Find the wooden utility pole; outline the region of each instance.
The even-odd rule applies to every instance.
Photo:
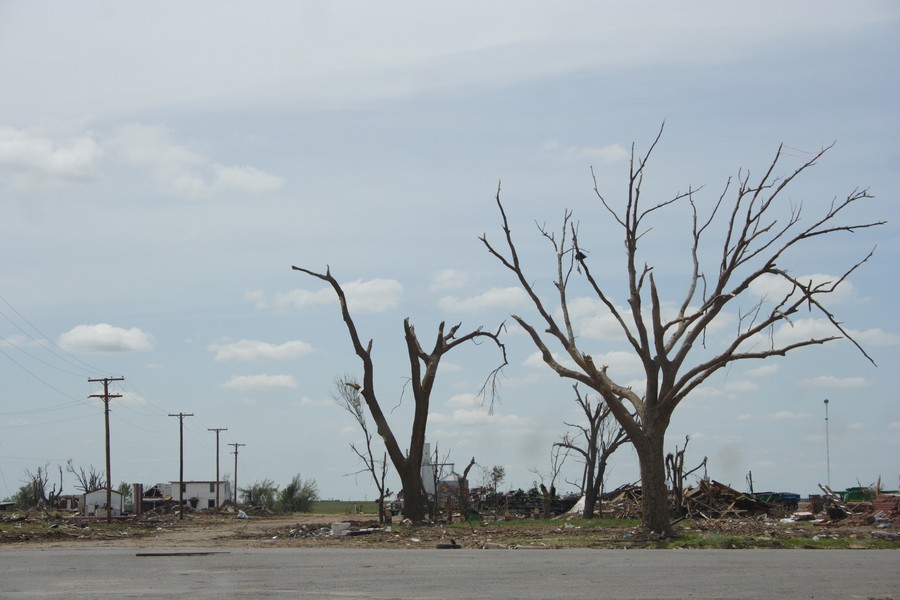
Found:
[[[179,519],[183,520],[184,515],[183,492],[184,485],[183,480],[183,419],[186,417],[194,416],[193,413],[180,413],[174,414],[170,413],[168,416],[173,417],[178,417],[180,424],[180,459],[179,482],[179,505],[180,509],[179,514]]]
[[[216,477],[215,481],[216,493],[216,509],[218,509],[220,505],[220,498],[219,489],[220,485],[219,476],[219,460],[220,456],[219,447],[219,439],[221,431],[227,431],[227,428],[209,428],[208,431],[214,431],[216,434]]]
[[[89,379],[88,382],[102,382],[104,387],[104,394],[93,394],[88,397],[98,397],[104,401],[105,427],[106,472],[106,494],[107,522],[111,523],[111,476],[110,443],[109,410],[109,403],[111,398],[119,398],[122,394],[109,394],[109,383],[113,381],[123,381],[125,377],[114,377],[110,378]]]
[[[234,447],[234,503],[236,507],[238,503],[238,481],[237,477],[238,471],[238,449],[240,446],[244,446],[247,444],[239,443],[228,444]]]

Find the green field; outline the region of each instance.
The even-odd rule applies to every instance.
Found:
[[[377,503],[374,501],[321,501],[313,503],[311,512],[315,514],[355,514],[378,515]]]

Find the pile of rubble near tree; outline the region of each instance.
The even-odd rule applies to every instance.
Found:
[[[767,502],[736,490],[725,484],[709,479],[701,479],[696,486],[687,487],[679,493],[671,493],[671,500],[677,514],[682,518],[737,518],[764,515],[772,516],[784,510],[782,504]],[[628,484],[604,494],[601,499],[604,515],[620,518],[636,519],[641,517],[641,487],[635,484]]]
[[[808,511],[796,512],[798,495],[794,494],[745,494],[715,480],[701,479],[696,486],[687,487],[679,494],[671,492],[671,502],[679,521],[683,519],[728,519],[754,517],[776,517],[790,515],[789,519],[796,521],[807,520],[819,525],[874,526],[882,530],[900,528],[900,493],[872,493],[872,500],[853,502],[844,501],[841,495],[831,491],[827,486],[821,486],[825,494],[823,504]],[[641,519],[641,487],[636,484],[628,484],[604,494],[601,499],[602,515],[626,519]],[[893,532],[884,532],[884,536],[900,535]]]
[[[739,492],[724,484],[711,480],[705,479],[700,481],[696,487],[686,488],[681,495],[681,513],[686,517],[719,518],[734,517],[738,518],[751,516],[768,515],[781,506],[759,500],[752,496]]]

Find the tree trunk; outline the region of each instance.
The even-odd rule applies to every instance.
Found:
[[[592,483],[585,491],[584,498],[584,506],[582,516],[585,519],[591,519],[593,518],[598,498],[597,489]]]
[[[404,495],[403,504],[403,516],[415,523],[421,522],[425,520],[426,510],[426,506],[423,493],[423,488],[421,476],[421,465],[409,463],[402,469],[398,469],[398,474],[400,477],[403,488]]]
[[[668,494],[665,472],[664,453],[663,449],[665,429],[645,427],[645,431],[641,435],[639,441],[635,440],[634,446],[639,458],[641,478],[641,494],[644,525],[651,531],[667,538],[671,533]]]

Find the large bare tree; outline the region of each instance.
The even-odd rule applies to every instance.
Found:
[[[363,378],[359,393],[367,405],[393,465],[399,475],[404,491],[404,515],[413,521],[424,521],[426,508],[421,471],[430,401],[440,362],[445,354],[467,342],[492,341],[501,352],[502,361],[488,376],[481,390],[481,394],[490,394],[493,399],[497,392],[497,377],[507,362],[506,349],[499,336],[503,328],[502,323],[494,333],[480,328],[459,335],[460,323],[447,329],[444,321],[439,324],[433,348],[428,352],[423,348],[409,319],[405,319],[403,324],[410,369],[409,382],[414,402],[414,412],[407,454],[404,453],[394,434],[382,409],[375,390],[374,363],[372,355],[373,341],[363,344],[349,310],[345,293],[328,268],[324,274],[293,265],[293,269],[324,281],[331,285],[338,298],[343,319],[355,351],[363,366]]]
[[[606,264],[621,255],[588,257],[571,210],[566,210],[559,234],[538,227],[556,254],[555,301],[540,297],[519,256],[498,188],[496,199],[504,233],[503,246],[493,245],[484,234],[481,238],[489,253],[514,275],[540,315],[536,322],[519,315],[512,316],[527,332],[546,363],[560,376],[578,382],[598,392],[628,435],[639,458],[642,487],[643,523],[652,531],[669,536],[671,527],[664,463],[664,437],[674,410],[687,396],[713,374],[738,361],[764,359],[843,338],[849,340],[867,359],[872,360],[826,305],[825,301],[873,252],[843,269],[843,273],[828,282],[803,279],[785,266],[794,250],[826,242],[834,236],[864,230],[884,222],[844,219],[859,202],[871,197],[867,189],[855,189],[846,196],[828,201],[817,215],[801,220],[801,205],[785,197],[785,190],[816,163],[832,146],[825,147],[780,176],[785,155],[781,146],[760,178],[752,180],[748,171],[739,172],[736,183],[729,179],[721,194],[702,215],[695,200],[696,190],[683,191],[659,201],[646,202],[641,192],[647,164],[662,135],[662,127],[647,152],[639,156],[632,145],[626,196],[621,204],[608,201],[593,181],[597,199],[622,233],[626,285],[619,291],[592,271],[591,262],[602,261]],[[596,364],[577,334],[569,309],[569,288],[576,273],[616,323],[642,365],[645,388],[637,392],[611,376],[605,364]],[[674,311],[668,311],[650,264],[644,262],[651,219],[686,206],[690,212],[689,273]],[[834,333],[786,340],[774,336],[777,325],[789,325],[802,308],[828,320]],[[755,300],[747,293],[752,284],[771,277],[786,283],[789,291],[777,297]],[[737,326],[728,339],[718,345],[706,331],[726,314],[737,317]],[[616,291],[625,293],[627,309],[616,304]]]
[[[593,404],[588,396],[582,394],[576,382],[573,386],[576,397],[576,402],[587,420],[587,424],[578,424],[564,423],[569,427],[577,429],[581,435],[575,437],[568,431],[556,445],[568,449],[582,456],[584,466],[580,487],[584,500],[582,515],[585,519],[593,518],[598,501],[602,494],[609,459],[618,448],[629,441],[626,431],[612,416],[610,407],[601,399]]]

